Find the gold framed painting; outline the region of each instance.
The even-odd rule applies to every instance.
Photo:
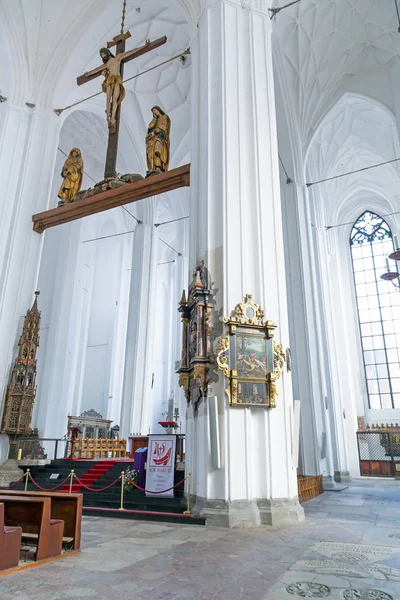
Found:
[[[229,331],[226,336],[220,339],[217,355],[217,364],[229,381],[226,391],[231,405],[247,407],[261,407],[272,408],[276,406],[276,397],[277,393],[275,381],[282,371],[282,356],[276,352],[278,347],[272,338],[277,325],[272,321],[266,320],[263,309],[252,301],[252,296],[247,294],[244,301],[238,304],[230,317],[224,318],[224,322],[228,327]]]

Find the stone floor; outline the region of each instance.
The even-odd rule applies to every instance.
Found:
[[[98,600],[246,600],[293,600],[297,597],[351,600],[400,600],[400,483],[389,480],[358,480],[342,492],[328,492],[304,505],[307,519],[304,524],[280,530],[269,527],[235,530],[84,517],[83,526],[83,548],[81,554],[5,577],[0,580],[0,600],[77,600],[91,598]]]

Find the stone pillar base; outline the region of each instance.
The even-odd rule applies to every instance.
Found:
[[[19,468],[17,460],[13,459],[7,459],[0,467],[0,487],[5,487],[10,485],[8,484],[18,481],[24,475],[24,471]]]
[[[299,504],[298,497],[293,498],[268,499],[257,500],[257,504],[259,508],[262,524],[267,525],[271,525],[277,527],[287,527],[305,521],[304,508]]]
[[[209,500],[199,497],[192,497],[193,514],[207,519],[207,525],[222,527],[239,528],[243,528],[256,527],[262,525],[269,525],[279,527],[286,527],[305,521],[304,511],[298,501],[298,498],[243,500],[226,501],[222,500]]]
[[[351,481],[351,477],[349,471],[335,471],[334,474],[334,478],[335,482],[340,483],[350,483]]]
[[[331,476],[323,476],[323,485],[324,491],[336,491],[340,492],[349,487],[348,485],[337,483],[336,477],[336,473],[335,478]]]

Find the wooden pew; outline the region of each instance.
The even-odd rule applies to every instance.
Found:
[[[81,543],[81,523],[82,517],[83,495],[79,493],[73,493],[69,494],[60,492],[22,491],[0,490],[0,502],[3,495],[17,496],[42,497],[47,497],[51,498],[51,519],[64,520],[64,533],[63,542],[72,543],[74,550],[79,550]]]
[[[37,561],[56,556],[61,555],[64,526],[64,520],[51,520],[51,498],[47,497],[38,497],[14,495],[1,495],[1,501],[4,505],[5,523],[8,526],[15,526],[22,527],[23,534],[37,534],[37,544],[36,559]]]
[[[0,571],[18,566],[19,562],[20,551],[22,531],[22,527],[12,527],[4,525],[4,505],[2,502],[0,505]]]

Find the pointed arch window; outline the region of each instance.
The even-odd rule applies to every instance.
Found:
[[[386,270],[384,258],[394,250],[390,227],[382,217],[367,210],[358,218],[352,229],[350,239],[354,279],[358,311],[363,356],[370,409],[383,409],[400,408],[400,292],[391,283],[380,279],[380,274]]]

